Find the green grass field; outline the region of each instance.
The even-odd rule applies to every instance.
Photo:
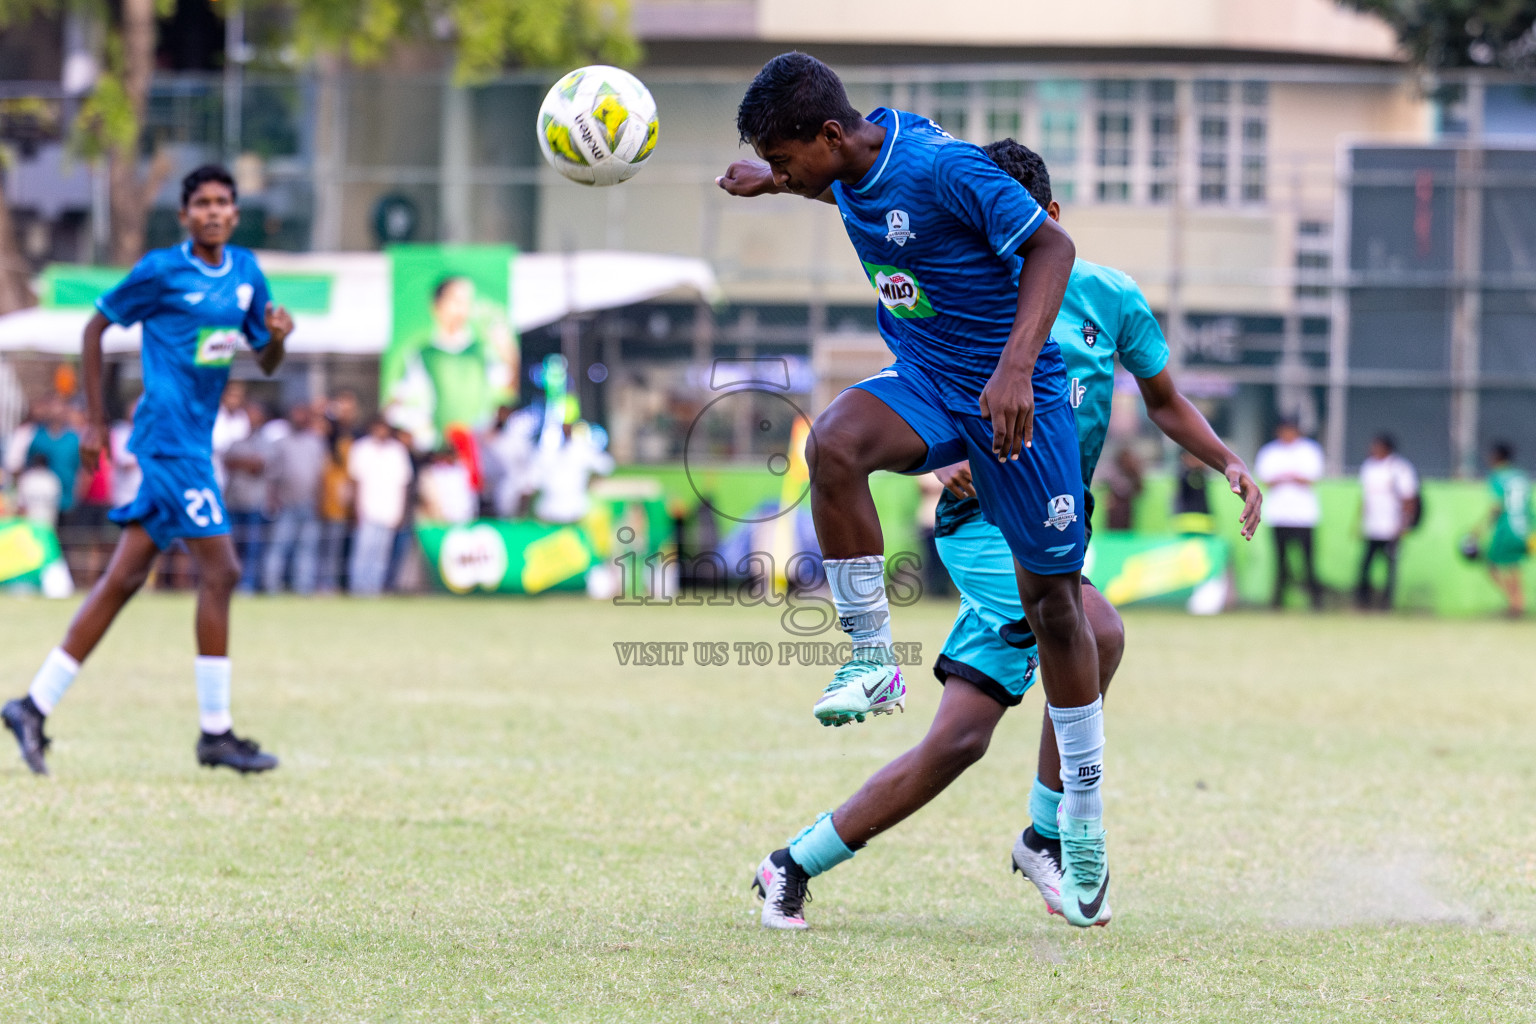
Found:
[[[614,641],[786,640],[771,609],[621,608],[579,600],[243,601],[236,605],[236,723],[285,759],[279,772],[251,779],[196,768],[189,600],[148,596],[130,608],[53,719],[52,780],[30,778],[8,743],[0,760],[0,1019],[7,1021],[1060,1021],[1530,1021],[1536,1018],[1536,657],[1536,630],[1517,624],[1402,618],[1130,615],[1130,651],[1110,699],[1107,791],[1115,923],[1084,934],[1047,915],[1030,887],[1007,869],[1010,841],[1024,822],[1040,709],[1038,694],[1005,721],[987,758],[930,807],[812,886],[810,934],[763,933],[747,886],[757,861],[922,734],[939,695],[927,667],[911,672],[908,714],[825,731],[808,714],[825,669],[620,667]],[[19,694],[73,606],[6,598],[0,609],[0,690]],[[952,609],[939,602],[897,611],[897,634],[936,655]]]

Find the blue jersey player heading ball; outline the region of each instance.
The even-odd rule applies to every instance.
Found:
[[[95,465],[106,435],[102,382],[102,334],[109,325],[142,324],[141,354],[144,386],[129,444],[142,470],[142,481],[135,499],[109,513],[124,528],[107,570],[79,608],[62,643],[47,655],[26,696],[6,703],[2,714],[32,772],[46,775],[44,723],[125,604],[142,587],[158,554],[180,538],[198,564],[195,681],[202,729],[194,753],[203,766],[223,765],[244,772],[274,769],[278,759],[233,732],[230,711],[231,668],[228,653],[230,598],[240,574],[227,512],[213,471],[211,436],[220,397],[242,341],[254,351],[260,368],[270,376],[281,362],[292,323],[289,313],[271,303],[267,283],[250,251],[227,244],[239,218],[235,180],[221,167],[203,166],[183,180],[180,219],[189,236],[181,245],[148,253],[118,285],[97,300],[97,312],[84,331],[82,365],[89,420],[81,445],[84,465]]]
[[[969,459],[983,510],[1002,531],[1016,567],[1019,599],[1037,639],[1067,788],[1061,806],[1064,889],[1072,893],[1068,919],[1089,926],[1107,914],[1108,875],[1101,801],[1103,726],[1095,642],[1083,610],[1079,574],[1085,550],[1079,451],[1060,353],[1049,334],[1074,264],[1074,244],[1026,191],[973,145],[952,138],[926,118],[881,107],[865,117],[852,108],[836,74],[808,54],[788,53],[766,63],[738,107],[737,130],[764,161],[737,161],[718,181],[723,190],[742,197],[787,192],[835,203],[879,299],[879,326],[898,361],[837,397],[816,420],[807,452],[813,515],[841,627],[851,635],[854,658],[837,673],[814,710],[825,724],[842,724],[900,704],[906,690],[891,656],[880,526],[867,479],[874,471],[921,472]],[[847,857],[872,825],[845,817],[813,825],[816,844],[830,857]],[[788,853],[779,850],[760,865],[758,878],[771,904],[787,870]]]
[[[1001,531],[982,516],[967,465],[963,463],[936,471],[949,489],[939,507],[938,550],[962,596],[961,609],[934,670],[945,689],[931,728],[919,744],[876,773],[851,798],[790,841],[785,870],[770,872],[763,884],[774,883],[774,899],[765,901],[762,918],[768,927],[804,928],[803,904],[808,879],[844,859],[823,837],[824,820],[868,840],[918,811],[984,754],[1006,710],[1019,704],[1037,676],[1034,646],[1007,564],[1010,550]],[[1137,380],[1150,417],[1166,435],[1225,475],[1232,490],[1243,498],[1242,534],[1249,539],[1259,522],[1261,493],[1242,461],[1223,444],[1197,409],[1178,391],[1167,368],[1168,346],[1139,288],[1125,274],[1078,259],[1053,332],[1060,342],[1073,390],[1084,480],[1090,480],[1106,433],[1117,359]],[[1057,810],[1063,793],[1053,724],[1048,714],[1042,728],[1038,771],[1029,802],[1033,822],[1014,842],[1013,864],[1036,885],[1051,913],[1065,914]],[[1099,648],[1100,691],[1106,691],[1124,651],[1124,628],[1112,605],[1084,579],[1083,600]],[[1060,214],[1041,158],[1010,139],[987,146],[986,153],[1026,187],[1054,220]],[[1107,904],[1095,923],[1109,921]]]

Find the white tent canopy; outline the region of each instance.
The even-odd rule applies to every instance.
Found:
[[[566,315],[621,307],[654,299],[674,297],[686,301],[714,301],[719,289],[711,267],[700,259],[654,254],[595,251],[564,254],[520,253],[512,263],[511,316],[516,330],[525,331],[555,322]],[[391,264],[383,253],[305,253],[261,252],[257,257],[266,274],[325,274],[333,278],[328,312],[295,314],[296,328],[287,345],[291,354],[380,354],[389,342],[392,325]],[[78,353],[83,329],[93,313],[88,308],[34,308],[0,317],[0,352]],[[124,329],[112,326],[103,337],[107,352],[137,351],[139,328]]]

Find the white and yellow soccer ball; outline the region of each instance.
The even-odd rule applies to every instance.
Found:
[[[621,183],[638,173],[654,150],[657,141],[658,127],[656,104],[648,89],[634,76],[621,69],[605,65],[592,65],[575,70],[562,77],[548,92],[538,113],[537,138],[548,163],[568,179],[585,185],[606,186]]]

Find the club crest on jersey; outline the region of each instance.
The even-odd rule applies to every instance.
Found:
[[[1100,333],[1100,329],[1091,319],[1085,319],[1081,326],[1082,336],[1086,345],[1091,348],[1095,345],[1097,338]]]
[[[1043,525],[1057,529],[1064,532],[1068,526],[1077,520],[1075,508],[1076,504],[1074,496],[1069,494],[1062,494],[1051,498],[1048,503],[1048,518],[1044,521]]]
[[[894,242],[899,246],[904,246],[908,240],[916,237],[915,233],[910,230],[910,218],[907,212],[900,210],[892,210],[887,213],[886,218],[888,229],[886,240]]]
[[[254,289],[252,285],[248,283],[241,283],[236,289],[237,302],[240,310],[247,311],[251,304],[254,294]]]

